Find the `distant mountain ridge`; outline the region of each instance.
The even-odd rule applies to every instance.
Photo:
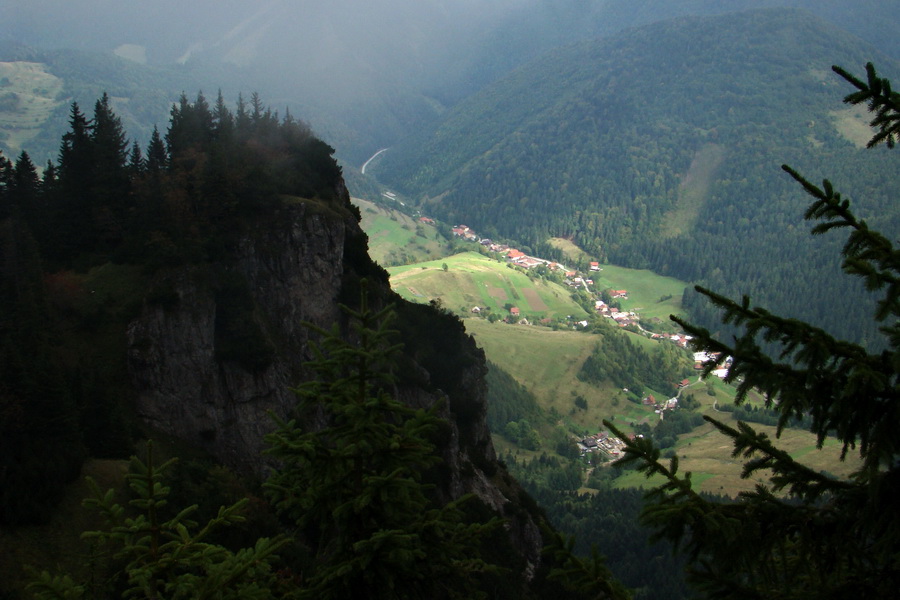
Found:
[[[176,67],[207,83],[184,84],[175,91],[193,93],[202,88],[210,96],[221,86],[229,98],[239,91],[258,91],[275,107],[291,106],[291,111],[309,120],[352,164],[361,164],[372,152],[428,125],[456,103],[520,66],[556,48],[612,35],[626,29],[690,15],[710,16],[754,8],[775,7],[803,8],[900,58],[900,9],[899,0],[635,0],[625,3],[615,0],[495,0],[489,3],[466,0],[410,2],[391,0],[365,6],[347,0],[324,4],[270,0],[259,5],[235,0],[182,3],[171,0],[113,4],[100,0],[33,0],[0,4],[0,39],[52,50],[64,49],[111,54],[115,51],[154,66]]]

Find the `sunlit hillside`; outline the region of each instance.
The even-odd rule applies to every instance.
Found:
[[[369,255],[377,262],[383,266],[401,265],[439,258],[447,253],[448,242],[438,231],[433,224],[424,223],[388,205],[354,197],[352,201],[360,210],[362,227],[369,237]]]
[[[509,266],[505,260],[490,258],[476,252],[466,252],[441,259],[389,269],[393,289],[406,299],[417,302],[439,301],[447,308],[458,314],[468,315],[477,307],[481,313],[490,313],[505,318],[509,316],[511,307],[518,308],[521,318],[539,322],[543,319],[566,320],[569,316],[579,321],[587,316],[587,312],[572,299],[572,289],[566,286]]]

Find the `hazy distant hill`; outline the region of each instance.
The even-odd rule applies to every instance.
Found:
[[[216,77],[208,71],[202,73],[186,68],[178,69],[137,64],[113,55],[77,50],[40,50],[19,44],[0,43],[0,149],[13,160],[25,149],[37,165],[42,166],[49,160],[56,161],[62,134],[68,129],[71,106],[76,101],[84,112],[90,114],[97,99],[105,92],[109,94],[114,108],[131,136],[145,148],[155,124],[165,133],[171,107],[183,90],[193,100],[199,90],[204,88],[211,93],[210,102],[215,102],[216,87],[210,88],[210,81]]]
[[[525,66],[453,109],[436,128],[385,154],[377,173],[390,184],[424,197],[429,211],[444,220],[464,222],[487,235],[504,236],[536,244],[550,236],[571,237],[595,255],[629,266],[647,267],[682,279],[700,281],[730,293],[750,293],[758,300],[817,322],[835,318],[836,296],[856,302],[860,290],[839,280],[841,288],[833,287],[836,265],[822,256],[820,241],[812,242],[800,221],[805,200],[801,191],[778,168],[787,162],[816,180],[827,176],[861,202],[859,210],[890,231],[900,231],[888,184],[900,171],[883,151],[862,151],[867,133],[864,122],[840,104],[850,87],[829,71],[833,63],[861,73],[865,62],[873,59],[885,76],[900,72],[897,64],[856,38],[800,10],[763,10],[705,18],[683,18],[652,24],[607,39],[566,47]],[[848,332],[864,337],[875,334],[848,325]]]
[[[445,101],[462,98],[512,69],[550,50],[577,42],[611,36],[627,29],[686,16],[713,16],[760,8],[790,8],[803,9],[881,48],[893,57],[900,59],[900,38],[895,34],[900,28],[900,0],[631,0],[627,2],[616,0],[569,0],[557,1],[540,0],[524,3],[518,11],[509,13],[477,50],[466,70],[466,80],[442,79],[445,85],[437,87],[435,93]]]
[[[553,49],[575,42],[609,36],[628,28],[688,15],[713,15],[760,7],[801,7],[900,57],[900,2],[896,0],[604,0],[418,0],[384,0],[369,4],[346,0],[323,3],[273,0],[257,3],[235,0],[198,0],[187,3],[174,0],[111,3],[106,0],[31,0],[0,3],[0,38],[45,49],[74,49],[84,52],[114,52],[147,65],[188,67],[196,77],[203,70],[217,69],[211,85],[203,85],[209,95],[221,86],[230,98],[240,91],[258,90],[270,105],[302,115],[352,164],[360,164],[375,151],[428,124],[448,108],[517,67]],[[191,83],[183,91],[196,92],[199,86]]]

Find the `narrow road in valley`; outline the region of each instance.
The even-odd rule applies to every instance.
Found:
[[[383,148],[379,150],[364,163],[361,168],[361,173],[365,175],[366,169],[370,162],[382,153],[389,149],[387,148]]]

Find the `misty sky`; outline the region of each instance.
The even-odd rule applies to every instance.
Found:
[[[673,16],[716,13],[769,6],[793,6],[813,10],[843,27],[860,26],[859,34],[886,48],[891,43],[900,52],[895,14],[900,14],[900,0],[605,0],[284,0],[0,0],[0,41],[26,44],[39,50],[70,49],[106,52],[153,65],[189,65],[198,76],[196,85],[211,93],[223,87],[229,95],[258,91],[265,100],[311,120],[322,131],[344,139],[344,147],[361,146],[364,154],[411,130],[515,68],[553,48]]]
[[[250,44],[255,36],[279,36],[301,47],[313,47],[315,41],[335,36],[354,48],[361,35],[368,44],[411,35],[413,43],[428,43],[423,34],[443,35],[477,27],[479,23],[515,8],[529,4],[531,0],[373,0],[366,2],[355,0],[265,0],[261,1],[231,0],[3,0],[0,4],[0,37],[34,45],[101,50],[110,50],[121,44],[146,45],[151,62],[174,61],[190,48],[228,47],[243,42]]]

